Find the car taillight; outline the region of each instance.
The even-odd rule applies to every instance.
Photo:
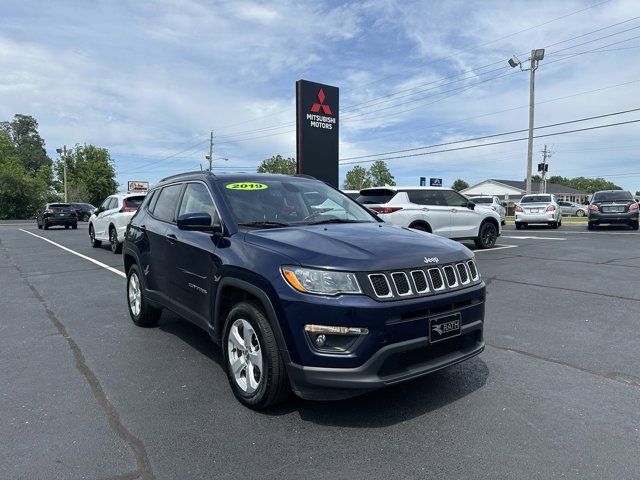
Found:
[[[632,203],[629,207],[629,211],[636,210],[638,210],[638,204],[636,203]]]
[[[389,214],[402,209],[402,207],[372,207],[371,209],[378,213],[387,214]]]
[[[549,205],[546,210],[547,212],[551,212],[556,210],[556,207],[553,205]]]
[[[594,204],[590,204],[588,207],[589,210],[592,211],[597,211],[599,210],[598,206]]]
[[[516,212],[522,212],[523,210],[520,206],[516,206],[515,209]]]

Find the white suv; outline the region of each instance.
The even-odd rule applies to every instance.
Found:
[[[501,219],[501,225],[504,226],[506,222],[506,209],[504,205],[497,196],[472,196],[468,199],[477,205],[475,207],[485,208],[489,208],[497,212]]]
[[[473,239],[478,248],[492,248],[501,232],[501,219],[499,214],[488,208],[475,208],[475,204],[454,190],[440,187],[378,187],[361,190],[357,201],[375,212],[386,222],[401,226],[424,231],[457,240]]]
[[[104,201],[98,208],[94,210],[89,220],[89,234],[92,247],[97,248],[101,246],[103,241],[109,241],[112,252],[117,254],[121,252],[124,235],[127,225],[143,201],[146,195],[138,193],[130,194],[118,194],[107,197]]]

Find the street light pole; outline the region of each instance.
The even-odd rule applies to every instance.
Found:
[[[64,202],[68,204],[68,199],[67,176],[67,150],[65,144],[62,149],[58,148],[56,150],[57,153],[60,154],[63,162],[63,172],[64,194]],[[69,149],[69,154],[71,151]]]

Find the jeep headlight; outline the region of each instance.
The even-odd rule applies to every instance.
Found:
[[[358,294],[362,293],[355,274],[347,272],[340,272],[299,267],[295,267],[283,266],[281,269],[283,276],[290,285],[296,290],[300,292],[323,295],[354,294]]]

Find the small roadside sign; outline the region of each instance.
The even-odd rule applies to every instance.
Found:
[[[149,187],[149,182],[145,181],[128,181],[128,191],[131,192],[135,192],[148,191]]]
[[[430,186],[441,187],[442,187],[442,178],[430,178]]]

